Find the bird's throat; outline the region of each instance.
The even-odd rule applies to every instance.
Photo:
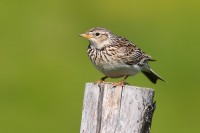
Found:
[[[106,40],[107,41],[99,42],[90,41],[90,45],[92,49],[93,48],[101,50],[108,46],[110,43],[110,42]]]

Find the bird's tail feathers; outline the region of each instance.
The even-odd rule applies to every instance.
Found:
[[[165,82],[165,80],[157,74],[151,69],[148,70],[150,71],[142,71],[142,72],[152,83],[156,84],[157,80],[159,79]]]

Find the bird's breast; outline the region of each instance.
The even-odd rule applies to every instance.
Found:
[[[140,71],[140,67],[136,65],[128,65],[124,63],[115,49],[116,48],[113,48],[111,49],[98,50],[94,49],[88,49],[88,55],[90,58],[90,59],[96,68],[104,74],[109,77],[114,78],[122,77],[128,75],[134,75]]]

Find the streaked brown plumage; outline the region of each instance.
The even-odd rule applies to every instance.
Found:
[[[132,43],[125,38],[112,34],[109,30],[102,28],[96,27],[98,28],[93,28],[88,31],[84,34],[81,34],[81,36],[86,38],[89,40],[90,44],[89,44],[87,52],[90,59],[96,68],[100,71],[106,76],[101,79],[104,80],[108,77],[112,78],[116,78],[125,77],[125,80],[128,76],[132,76],[134,75],[141,71],[151,82],[155,83],[159,79],[163,81],[165,81],[163,79],[154,72],[152,71],[148,65],[148,61],[154,61],[149,55],[145,54],[142,50]]]

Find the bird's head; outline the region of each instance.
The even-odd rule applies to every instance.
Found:
[[[93,28],[86,32],[87,33],[81,34],[79,35],[89,40],[91,45],[91,47],[98,49],[101,49],[107,46],[112,44],[112,40],[110,39],[115,35],[111,35],[113,34],[108,30],[104,28],[102,28],[96,27],[98,28]]]

